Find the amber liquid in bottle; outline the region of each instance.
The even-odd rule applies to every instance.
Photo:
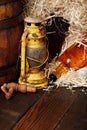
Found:
[[[69,47],[69,48],[65,50],[65,52],[58,57],[58,61],[61,63],[56,67],[55,71],[53,71],[53,74],[58,78],[64,73],[66,73],[71,67],[73,70],[77,70],[87,65],[87,46],[84,45],[87,45],[87,41],[83,41],[83,44],[75,43]]]
[[[67,72],[69,68],[62,63],[60,63],[57,67],[53,73],[58,79],[62,74],[63,74]]]

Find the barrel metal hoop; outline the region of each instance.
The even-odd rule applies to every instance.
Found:
[[[0,5],[8,4],[9,3],[19,1],[17,0],[0,0]]]
[[[19,13],[19,15],[15,17],[11,17],[11,18],[0,21],[0,30],[5,29],[7,29],[17,25],[23,21],[23,17],[21,13],[21,16]]]
[[[10,70],[15,68],[17,71],[17,64],[13,64],[9,66],[6,66],[0,67],[0,76],[7,74],[6,73],[6,71],[9,71],[10,73]]]

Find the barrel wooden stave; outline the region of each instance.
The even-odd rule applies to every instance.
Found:
[[[1,4],[0,7],[0,20],[3,20],[9,18],[14,17],[22,12],[22,3],[21,5],[20,1],[15,0],[14,2],[10,2],[9,4],[9,2],[5,4]]]
[[[1,0],[0,3],[0,84],[4,84],[2,83],[11,81],[16,80],[18,75],[17,64],[18,59],[19,55],[19,48],[21,36],[23,32],[24,28],[24,24],[22,14],[22,6],[21,1],[17,0],[3,0],[3,1]]]

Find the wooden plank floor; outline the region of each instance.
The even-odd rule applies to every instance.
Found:
[[[72,93],[71,91],[64,88],[58,88],[58,89],[53,91],[44,93],[43,95],[27,112],[15,126],[13,129],[14,130],[87,130],[87,94],[83,93],[81,90],[77,89],[75,93]]]
[[[13,99],[7,100],[5,99],[4,95],[0,90],[0,130],[11,130],[14,126],[21,118],[26,112],[26,110],[27,112],[29,108],[30,109],[36,101],[40,98],[43,93],[42,91],[38,92],[34,94],[35,93],[25,93],[27,94],[15,93],[12,98]]]
[[[65,115],[60,123],[61,124],[58,124],[55,130],[87,130],[87,93],[85,94],[81,92],[81,94],[80,92],[78,96],[67,113],[65,113]]]
[[[87,91],[86,89],[83,93],[82,90],[83,89],[75,89],[77,90],[73,93],[65,88],[59,88],[51,91],[43,92],[44,91],[39,91],[36,93],[25,93],[27,94],[16,93],[14,94],[12,99],[7,101],[4,96],[2,92],[0,94],[0,130],[87,130]]]

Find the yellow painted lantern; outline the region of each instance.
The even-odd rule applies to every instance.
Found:
[[[23,84],[35,86],[38,88],[42,88],[47,86],[48,82],[47,76],[44,71],[44,67],[48,59],[48,51],[46,47],[47,46],[46,43],[46,30],[44,25],[42,24],[43,20],[40,18],[36,18],[28,17],[24,19],[25,23],[25,27],[24,32],[22,36],[21,43],[21,69],[19,80],[19,84]]]

